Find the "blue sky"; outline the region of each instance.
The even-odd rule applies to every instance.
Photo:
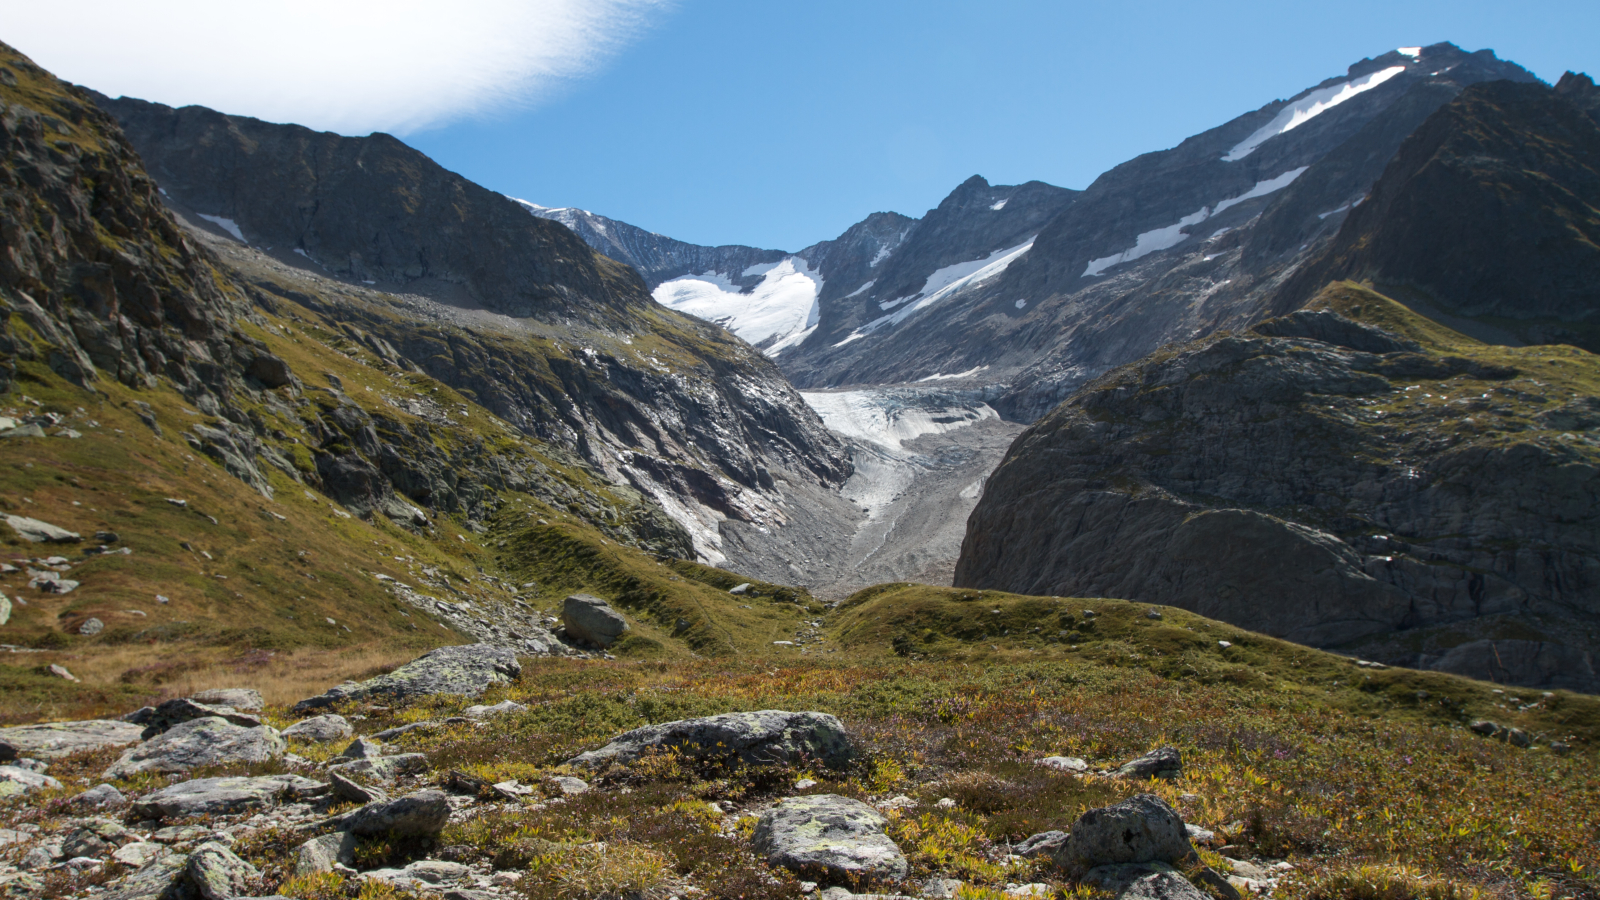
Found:
[[[1477,0],[1326,0],[1316,3],[1146,0],[1127,4],[1032,0],[493,0],[350,2],[303,0],[218,5],[210,0],[163,0],[148,5],[96,0],[0,0],[0,36],[63,76],[101,90],[356,133],[389,129],[451,169],[493,189],[549,206],[579,206],[684,240],[795,249],[835,235],[874,210],[920,215],[972,173],[1002,184],[1035,179],[1081,189],[1106,169],[1336,75],[1361,58],[1403,46],[1450,40],[1470,50],[1489,47],[1551,81],[1568,68],[1600,74],[1600,1],[1484,2]]]

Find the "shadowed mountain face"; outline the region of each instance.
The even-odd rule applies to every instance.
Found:
[[[968,524],[955,584],[1033,594],[1121,597],[1182,607],[1296,641],[1386,661],[1535,686],[1600,691],[1600,404],[1593,398],[1600,376],[1595,357],[1570,347],[1503,348],[1483,344],[1419,317],[1393,301],[1347,283],[1324,292],[1311,306],[1243,332],[1170,347],[1094,381],[1020,436],[990,480]]]
[[[1366,280],[1426,309],[1496,328],[1510,341],[1571,344],[1600,351],[1600,125],[1587,109],[1597,92],[1586,77],[1569,75],[1560,89],[1501,81],[1473,86],[1431,118],[1406,141],[1373,188],[1369,200],[1352,213],[1328,249],[1298,275],[1276,299],[1279,309],[1290,308],[1330,279]]]

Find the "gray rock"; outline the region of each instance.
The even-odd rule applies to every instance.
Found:
[[[428,890],[451,884],[458,884],[470,880],[473,871],[466,866],[458,863],[436,860],[418,860],[401,869],[387,868],[373,870],[363,874],[363,879],[378,882],[402,889],[417,890]]]
[[[1073,774],[1079,774],[1086,773],[1089,769],[1087,762],[1081,758],[1061,756],[1054,756],[1041,759],[1038,764],[1061,771]]]
[[[373,836],[393,833],[398,836],[434,836],[448,823],[450,806],[445,793],[435,790],[424,790],[392,800],[375,802],[349,813],[343,820],[343,829],[359,836]]]
[[[144,772],[168,773],[189,771],[197,767],[230,763],[259,763],[282,756],[287,745],[271,726],[243,727],[235,725],[218,716],[184,721],[137,747],[126,751],[102,776],[107,779],[121,778]]]
[[[1069,837],[1052,856],[1057,865],[1069,872],[1080,872],[1100,866],[1115,864],[1156,862],[1177,863],[1193,855],[1183,822],[1176,812],[1162,800],[1153,794],[1142,794],[1108,807],[1092,809],[1084,813],[1071,828]]]
[[[200,896],[208,900],[233,900],[249,895],[251,884],[260,878],[260,872],[252,865],[236,856],[228,846],[219,842],[208,842],[196,848],[188,857],[186,871],[188,879]]]
[[[130,841],[132,835],[122,826],[107,819],[91,819],[83,822],[66,837],[61,846],[61,854],[69,858],[85,857],[95,859],[107,858],[120,844]]]
[[[1068,833],[1057,830],[1051,830],[1035,834],[1014,846],[1013,852],[1018,855],[1030,858],[1044,856],[1052,857],[1061,849],[1068,837]]]
[[[338,774],[348,778],[366,781],[389,782],[403,775],[416,774],[426,770],[428,766],[426,755],[419,753],[409,753],[368,759],[359,759],[331,766],[325,770],[330,776]]]
[[[48,774],[49,765],[41,760],[24,758],[12,761],[10,764],[16,767],[39,774]]]
[[[389,673],[360,683],[340,685],[319,696],[303,700],[294,707],[297,713],[329,707],[341,702],[382,698],[401,701],[424,696],[442,694],[479,695],[492,684],[510,682],[520,676],[521,670],[514,652],[505,648],[482,643],[439,648]]]
[[[13,515],[4,515],[5,521],[20,537],[27,541],[39,543],[76,543],[82,540],[80,535],[36,519]]]
[[[1082,879],[1083,883],[1116,895],[1119,900],[1209,900],[1208,896],[1193,885],[1171,866],[1160,863],[1125,864],[1099,866],[1090,870]]]
[[[119,807],[127,803],[126,797],[115,786],[108,784],[101,784],[78,794],[67,801],[67,806],[78,809],[99,809]]]
[[[161,855],[167,853],[167,848],[162,844],[154,842],[136,841],[124,845],[115,850],[111,855],[112,860],[123,865],[136,869],[142,867]]]
[[[384,749],[381,743],[370,737],[358,737],[340,753],[340,758],[351,759],[374,759],[384,755]]]
[[[356,835],[342,831],[313,838],[300,846],[297,852],[294,872],[296,876],[304,876],[333,870],[335,863],[354,867],[354,853],[358,843]]]
[[[155,857],[106,893],[98,896],[104,900],[175,900],[186,893],[186,873],[188,862],[188,854],[169,853]]]
[[[4,594],[0,592],[0,625],[4,625],[8,623],[12,610],[12,604],[10,599]]]
[[[0,729],[0,760],[9,761],[22,756],[51,759],[86,751],[135,743],[141,739],[142,727],[128,723],[111,720],[88,720],[82,721],[22,726]]]
[[[147,741],[181,723],[209,717],[218,717],[240,727],[253,728],[262,724],[258,717],[236,711],[230,707],[220,707],[207,705],[188,698],[176,698],[165,701],[153,708],[147,707],[128,717],[129,720],[146,726],[142,733],[143,739]]]
[[[589,784],[581,779],[569,776],[557,776],[552,779],[559,791],[564,795],[570,796],[587,792],[590,788]]]
[[[353,735],[353,729],[345,718],[336,714],[324,714],[299,721],[287,727],[281,733],[284,738],[315,742],[326,743],[346,739]]]
[[[224,688],[205,690],[192,695],[188,699],[210,706],[225,706],[241,712],[260,712],[264,707],[264,699],[258,690],[246,688]]]
[[[219,777],[190,780],[167,786],[138,798],[133,804],[134,815],[150,819],[185,818],[206,815],[223,815],[275,806],[286,793],[298,787],[313,785],[317,783],[293,774],[261,777]]]
[[[332,792],[335,796],[343,800],[365,804],[389,799],[383,791],[363,785],[339,771],[329,771]]]
[[[506,700],[492,706],[486,705],[478,705],[470,706],[463,710],[462,715],[471,718],[480,719],[507,714],[526,711],[527,706],[510,700]]]
[[[853,751],[851,740],[838,718],[824,713],[766,710],[757,712],[732,713],[642,727],[623,734],[604,747],[584,753],[570,760],[569,764],[594,768],[610,763],[630,764],[648,751],[673,749],[694,758],[735,757],[748,764],[789,763],[815,759],[833,767],[846,763]]]
[[[600,648],[610,647],[628,628],[626,620],[603,599],[591,595],[579,593],[566,597],[563,606],[562,618],[568,636]]]
[[[63,786],[59,781],[49,776],[16,766],[0,766],[0,798],[12,797],[47,789],[57,789]]]
[[[1114,771],[1113,775],[1135,778],[1159,778],[1169,780],[1174,780],[1181,777],[1183,769],[1182,757],[1180,751],[1173,747],[1168,746],[1154,750],[1126,763]]]
[[[77,629],[77,633],[84,636],[92,636],[100,633],[105,627],[103,621],[95,617],[91,617],[81,622]]]
[[[439,722],[430,720],[430,721],[413,722],[383,730],[372,735],[372,739],[379,742],[390,741],[403,735],[417,731],[430,731],[440,726]]]
[[[47,868],[63,857],[60,841],[46,841],[40,843],[29,851],[20,862],[19,867],[25,871],[36,871]]]
[[[835,795],[812,795],[783,799],[759,818],[752,840],[753,848],[771,863],[801,874],[814,874],[831,882],[867,878],[903,879],[909,867],[897,845],[883,832],[888,820],[876,810],[860,801]]]

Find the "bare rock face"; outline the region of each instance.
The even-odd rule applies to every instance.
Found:
[[[1418,343],[1435,326],[1380,295],[1347,284],[1330,287],[1311,308],[1264,324],[1255,331],[1183,344],[1111,373],[1089,385],[1020,437],[989,481],[969,523],[955,577],[958,585],[1040,595],[1103,596],[1176,606],[1293,641],[1357,653],[1365,658],[1547,688],[1600,690],[1594,646],[1600,646],[1600,452],[1589,431],[1551,429],[1551,424],[1586,424],[1576,385],[1522,375],[1511,356],[1464,338]],[[1392,332],[1349,318],[1363,309],[1416,334]],[[1511,627],[1521,632],[1516,643],[1500,638]],[[1572,356],[1573,367],[1591,365],[1592,358]]]
[[[768,710],[756,712],[732,713],[642,727],[626,733],[600,749],[583,753],[568,762],[572,765],[597,768],[610,763],[629,764],[649,751],[674,750],[695,758],[732,757],[749,764],[793,763],[812,758],[837,767],[848,760],[853,750],[849,736],[838,718],[824,713]]]
[[[399,701],[437,694],[479,695],[492,684],[509,682],[520,676],[521,668],[512,650],[487,644],[473,644],[438,648],[387,674],[359,683],[336,686],[325,693],[299,702],[293,710],[302,713],[325,708],[344,701],[382,698]]]
[[[879,812],[861,801],[834,795],[810,795],[785,799],[762,815],[753,834],[752,847],[772,864],[782,866],[798,873],[835,881],[869,878],[903,879],[909,867],[899,847],[883,832],[889,821]]]
[[[582,593],[569,596],[564,601],[562,618],[568,635],[596,647],[605,648],[614,643],[628,628],[625,618],[601,598]]]

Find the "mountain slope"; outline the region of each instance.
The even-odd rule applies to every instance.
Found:
[[[1373,188],[1369,200],[1353,211],[1326,252],[1297,275],[1276,301],[1280,308],[1290,307],[1320,284],[1335,279],[1363,280],[1450,317],[1477,320],[1528,343],[1568,343],[1600,351],[1600,176],[1600,125],[1567,96],[1544,85],[1501,82],[1474,85],[1425,123],[1405,143]],[[1582,96],[1574,86],[1564,94]]]
[[[635,271],[595,252],[559,223],[530,215],[518,203],[465,181],[388,136],[346,138],[189,107],[178,110],[134,99],[103,100],[151,166],[173,208],[232,243],[219,248],[262,293],[294,300],[305,294],[339,299],[315,304],[320,313],[376,340],[381,351],[462,391],[517,427],[577,453],[607,477],[651,496],[692,533],[697,554],[713,563],[722,560],[720,524],[730,518],[765,525],[785,522],[783,480],[826,489],[849,476],[844,450],[767,359],[722,332],[655,305]]]
[[[1093,382],[1020,436],[970,518],[955,583],[1038,594],[1115,596],[1181,607],[1313,646],[1335,647],[1378,660],[1528,685],[1600,691],[1600,453],[1599,362],[1586,352],[1567,347],[1504,348],[1485,345],[1439,326],[1380,295],[1347,284],[1330,288],[1306,309],[1263,322],[1251,333],[1221,335],[1167,348]]]

